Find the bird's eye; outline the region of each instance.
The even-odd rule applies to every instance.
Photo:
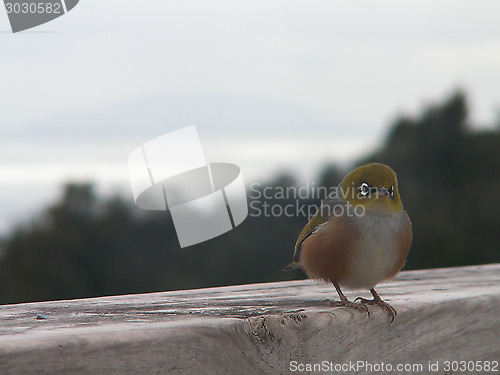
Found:
[[[394,186],[390,186],[392,187],[389,189],[390,196],[393,197],[394,195]]]
[[[369,185],[366,183],[362,183],[360,187],[360,192],[362,196],[365,196],[369,194]]]

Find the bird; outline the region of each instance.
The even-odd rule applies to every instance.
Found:
[[[395,309],[381,298],[374,288],[380,282],[394,277],[404,266],[412,241],[412,224],[403,206],[399,191],[396,173],[388,166],[380,163],[371,163],[361,166],[348,173],[337,187],[333,188],[314,215],[300,233],[295,245],[293,261],[282,270],[287,271],[302,268],[310,278],[333,284],[341,301],[328,301],[331,306],[344,306],[370,313],[366,305],[377,305],[387,311],[393,321],[397,313]],[[368,289],[371,293],[374,299],[357,298],[351,303],[343,293],[341,287],[352,289]]]

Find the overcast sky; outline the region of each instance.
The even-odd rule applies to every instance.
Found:
[[[67,179],[93,179],[108,184],[127,184],[127,155],[143,142],[170,131],[196,124],[208,160],[233,162],[240,165],[246,183],[266,178],[284,168],[310,179],[326,161],[344,163],[365,154],[379,144],[392,120],[402,113],[415,114],[428,103],[443,99],[458,86],[468,92],[473,122],[481,126],[494,123],[500,103],[500,2],[496,1],[307,1],[170,1],[158,0],[124,1],[82,0],[73,10],[54,21],[25,32],[11,34],[6,12],[0,7],[0,177],[0,229],[11,218],[24,216],[44,199],[55,196],[54,186]]]

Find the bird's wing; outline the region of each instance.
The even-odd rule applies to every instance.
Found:
[[[306,238],[315,234],[321,225],[325,224],[334,213],[342,207],[344,207],[347,203],[338,197],[338,188],[335,188],[332,192],[322,203],[316,214],[312,217],[303,229],[300,234],[295,245],[293,261],[282,270],[287,271],[292,270],[300,267],[300,259],[302,244]]]

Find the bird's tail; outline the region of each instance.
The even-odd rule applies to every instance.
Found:
[[[293,261],[293,262],[283,268],[283,271],[291,271],[300,268],[301,266],[299,262]]]

